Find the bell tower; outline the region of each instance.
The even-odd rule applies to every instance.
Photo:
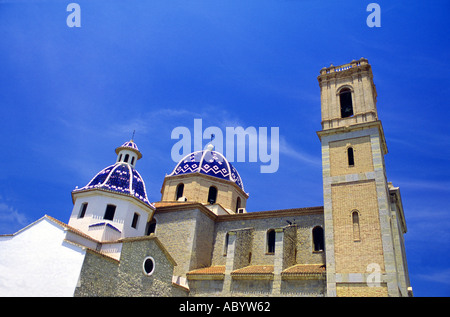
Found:
[[[403,211],[399,216],[390,206],[390,193],[386,175],[384,156],[388,153],[382,125],[378,118],[376,104],[377,94],[370,65],[366,58],[348,64],[321,69],[318,79],[321,92],[321,104],[322,130],[317,132],[321,142],[322,152],[324,202],[325,236],[327,283],[328,296],[407,296],[405,277],[406,263],[404,257],[403,234],[407,229],[397,230],[402,218],[404,223]]]
[[[373,80],[372,71],[367,59],[362,58],[358,61],[353,61],[349,64],[334,67],[332,64],[329,68],[323,68],[318,78],[321,89],[322,119],[322,130],[348,126],[359,123],[378,121],[376,105],[377,92]]]

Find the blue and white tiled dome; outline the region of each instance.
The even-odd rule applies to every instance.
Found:
[[[186,156],[177,164],[172,172],[172,173],[167,176],[172,176],[193,173],[199,173],[208,175],[233,182],[243,190],[244,188],[242,180],[236,168],[219,152],[213,151],[210,148],[206,150],[194,152]]]
[[[144,182],[137,170],[133,168],[128,164],[120,162],[107,167],[102,170],[85,186],[76,190],[97,189],[104,189],[136,197],[143,202],[149,205],[151,205],[148,199]]]
[[[122,159],[121,151],[126,150],[130,150],[136,153],[139,159],[142,155],[138,149],[137,145],[131,140],[116,149],[116,153],[120,156],[118,160],[114,165],[111,165],[103,169],[93,177],[89,183],[84,187],[75,189],[74,192],[92,189],[101,189],[116,192],[134,197],[148,205],[153,206],[148,199],[144,182],[141,176],[135,168],[126,160]]]

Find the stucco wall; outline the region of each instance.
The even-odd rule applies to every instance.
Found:
[[[78,279],[85,255],[85,250],[75,244],[65,241],[65,232],[63,227],[44,217],[12,236],[0,236],[0,296],[72,296]]]

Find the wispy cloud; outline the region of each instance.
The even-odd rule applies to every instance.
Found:
[[[450,154],[448,150],[450,147],[450,135],[446,133],[430,133],[424,132],[419,135],[416,134],[416,131],[412,130],[403,130],[406,131],[403,137],[388,137],[387,140],[388,144],[395,143],[393,144],[398,145],[406,149],[405,150],[414,152],[415,155],[420,155],[424,157],[437,159],[442,160],[449,160],[448,155],[446,154]],[[430,151],[430,147],[436,147],[436,146],[440,148],[440,151]],[[408,137],[404,136],[408,135]]]
[[[436,208],[432,206],[418,206],[414,205],[409,207],[405,210],[405,215],[408,228],[408,234],[405,236],[409,243],[414,241],[415,243],[410,244],[410,248],[421,247],[424,241],[434,241],[428,248],[429,250],[436,249],[446,246],[447,241],[450,239],[450,214],[447,208]]]
[[[283,136],[280,136],[280,154],[282,154],[290,157],[296,160],[301,162],[306,163],[315,167],[320,167],[322,163],[321,164],[321,159],[320,157],[316,157],[311,155],[305,151],[302,150],[289,144]]]
[[[152,111],[137,116],[125,121],[120,121],[113,125],[113,127],[110,131],[111,136],[115,138],[125,135],[130,135],[135,129],[137,135],[158,134],[168,129],[172,129],[181,124],[181,125],[185,124],[187,119],[200,118],[205,118],[208,114],[201,111],[191,111],[183,109],[167,108],[162,108]]]
[[[25,214],[21,213],[15,208],[3,202],[0,202],[0,234],[8,234],[13,233],[17,231],[27,225],[29,221]]]
[[[436,272],[431,272],[428,274],[418,274],[417,273],[416,278],[432,282],[443,284],[450,285],[450,268],[446,269],[440,270]]]
[[[421,180],[420,180],[396,180],[396,185],[398,185],[402,188],[413,190],[433,190],[449,192],[450,190],[450,182],[444,181]]]

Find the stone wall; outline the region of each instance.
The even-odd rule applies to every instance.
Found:
[[[75,290],[74,296],[79,297],[90,297],[99,296],[103,297],[118,296],[132,297],[151,296],[167,297],[180,296],[187,296],[187,290],[176,286],[172,283],[172,279],[175,262],[170,258],[153,237],[143,237],[141,238],[132,238],[124,241],[123,243],[120,261],[117,261],[94,251],[88,251],[80,274],[79,282]],[[148,275],[144,272],[143,265],[144,261],[147,257],[151,257],[154,261],[154,269],[152,274]]]
[[[74,293],[74,297],[92,297],[99,296],[104,297],[115,296],[115,293],[117,285],[117,277],[119,262],[115,260],[88,249],[83,264],[80,274],[79,281]]]
[[[309,274],[284,277],[283,270],[298,264],[297,259],[307,259],[312,260],[314,264],[325,264],[323,252],[314,253],[312,245],[312,229],[317,225],[323,226],[323,219],[320,213],[309,213],[302,214],[300,210],[290,210],[290,217],[280,212],[278,218],[276,212],[237,216],[233,217],[234,221],[222,221],[223,217],[216,222],[216,226],[212,264],[216,271],[222,265],[223,274],[208,275],[207,270],[203,270],[204,275],[189,276],[190,296],[325,296],[326,290],[325,275],[315,274]],[[275,229],[275,253],[268,254],[266,246],[267,242],[266,237],[268,229]],[[301,250],[297,250],[299,244],[298,237],[303,237],[306,241],[301,242]],[[300,252],[303,256],[297,257]],[[228,234],[227,244],[225,241]]]
[[[211,259],[213,235],[214,231],[214,221],[203,213],[198,211],[194,214],[195,220],[194,237],[191,260],[189,269],[191,269],[209,266],[211,265]]]
[[[280,296],[299,297],[322,297],[326,296],[326,284],[325,279],[319,279],[315,278],[313,279],[291,280],[281,280],[281,289]]]
[[[175,269],[174,275],[181,276],[185,274],[189,269],[191,260],[195,229],[195,215],[198,211],[192,210],[184,211],[165,213],[158,213],[154,215],[157,221],[156,230],[155,234],[160,240],[168,251],[174,258],[178,265]]]
[[[216,202],[226,209],[230,212],[236,212],[236,206],[237,198],[240,197],[241,203],[241,208],[245,208],[248,195],[240,188],[232,182],[207,175],[197,173],[188,174],[166,177],[163,184],[161,201],[172,201],[176,200],[176,190],[178,185],[182,183],[184,184],[183,196],[190,202],[208,203],[208,197],[209,189],[212,185],[218,189]]]
[[[354,283],[346,284],[342,283],[337,285],[337,296],[342,297],[388,297],[388,289],[386,285],[387,284],[381,285],[378,287],[372,287],[366,286],[368,285],[364,283],[358,284]]]
[[[120,264],[118,271],[118,280],[116,296],[184,296],[187,294],[182,292],[177,288],[172,285],[172,277],[175,264],[171,262],[153,239],[141,239],[143,240],[128,241],[123,244]],[[150,275],[145,275],[143,268],[143,262],[147,257],[151,257],[154,261],[154,272]]]
[[[335,176],[349,174],[354,174],[374,171],[373,162],[373,158],[371,148],[370,136],[364,136],[362,137],[354,138],[331,142],[329,144],[330,166],[330,176]],[[353,148],[354,158],[354,164],[349,167],[348,160],[348,148]]]
[[[323,296],[324,278],[311,278],[292,280],[282,280],[281,271],[296,264],[325,264],[323,252],[313,253],[312,230],[315,226],[323,226],[323,219],[320,208],[311,212],[298,209],[279,212],[268,212],[233,215],[236,219],[212,215],[201,208],[190,207],[156,213],[157,224],[155,236],[124,239],[120,261],[115,261],[95,252],[86,259],[79,288],[77,288],[76,296],[269,296]],[[186,273],[195,269],[218,265],[226,266],[226,273],[218,278],[189,280],[190,294],[186,289],[172,286],[172,275],[186,277]],[[232,276],[231,271],[256,265],[270,265],[276,272],[264,275]],[[276,231],[276,243],[275,252],[270,255],[267,251],[267,232],[270,228]],[[143,261],[149,256],[153,258],[155,263],[155,272],[148,277],[143,271]],[[224,252],[226,233],[230,234],[228,252]]]
[[[336,268],[336,273],[351,273],[358,272],[365,273],[367,266],[371,263],[377,263],[380,267],[381,271],[384,272],[384,261],[377,201],[377,194],[374,181],[363,182],[347,184],[342,184],[332,186],[333,211],[333,218],[335,229],[334,240]],[[356,211],[359,215],[359,238],[354,237],[354,225],[352,222],[352,213]]]
[[[227,232],[244,228],[253,228],[253,240],[251,252],[251,265],[262,265],[266,264],[273,265],[274,261],[274,254],[267,253],[267,230],[288,226],[288,221],[296,224],[295,241],[295,249],[291,249],[296,263],[309,264],[325,264],[324,252],[313,252],[312,229],[316,226],[324,226],[322,213],[316,214],[298,215],[261,218],[242,217],[242,220],[218,222],[215,229],[215,237],[212,256],[212,265],[225,265],[226,259],[224,252],[225,239]],[[293,239],[295,233],[291,233]]]

